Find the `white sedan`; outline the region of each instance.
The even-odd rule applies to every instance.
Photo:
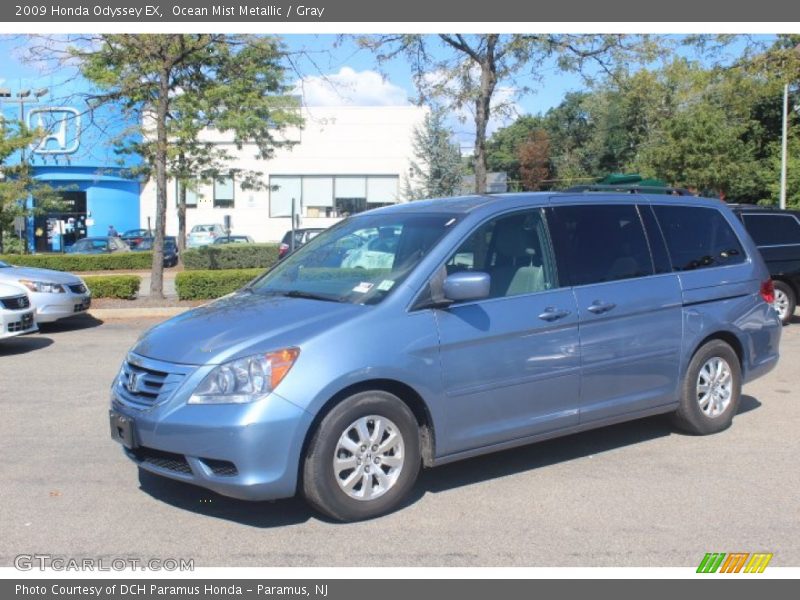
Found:
[[[83,280],[78,276],[68,273],[44,269],[24,267],[16,267],[0,261],[0,283],[10,283],[23,286],[26,288],[36,313],[36,322],[45,323],[83,313],[89,308],[91,301],[91,295]]]
[[[25,288],[17,284],[0,281],[0,339],[2,339],[36,331],[37,327],[31,303]]]

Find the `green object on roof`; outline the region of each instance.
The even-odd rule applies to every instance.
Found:
[[[611,174],[596,183],[606,185],[629,185],[639,187],[669,187],[668,182],[653,178],[644,178],[638,174]]]

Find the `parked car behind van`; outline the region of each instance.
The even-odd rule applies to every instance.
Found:
[[[775,288],[775,300],[774,305],[782,322],[787,325],[794,314],[800,294],[800,211],[782,210],[766,207],[742,205],[731,205],[735,213],[744,223],[746,228],[755,242],[770,271]]]
[[[54,270],[29,267],[17,267],[0,260],[0,283],[10,283],[23,286],[35,312],[35,319],[38,324],[46,323],[83,314],[88,310],[91,304],[91,294],[84,282],[81,278],[74,274]]]
[[[225,230],[221,224],[200,224],[193,227],[187,237],[186,248],[195,248],[211,244],[218,238],[225,235]]]
[[[777,362],[781,326],[774,308],[771,278],[756,248],[735,215],[720,201],[668,196],[539,193],[455,198],[400,204],[352,216],[318,236],[237,293],[174,318],[149,330],[130,350],[113,385],[110,418],[112,435],[140,468],[239,498],[262,501],[301,493],[319,512],[346,521],[375,517],[397,507],[414,485],[419,469],[649,415],[669,413],[683,430],[702,436],[727,429],[738,410],[742,385],[770,371]],[[364,231],[399,231],[391,261],[374,268],[343,267],[342,240],[365,239]]]

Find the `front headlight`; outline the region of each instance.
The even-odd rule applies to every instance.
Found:
[[[263,398],[275,389],[292,367],[300,352],[298,348],[287,348],[278,351],[255,355],[231,361],[215,367],[203,380],[194,391],[188,402],[195,404],[249,403]]]
[[[64,287],[59,284],[47,282],[28,280],[19,280],[19,282],[32,292],[45,293],[65,293]]]

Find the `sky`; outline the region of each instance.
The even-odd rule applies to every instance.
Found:
[[[290,34],[282,37],[292,65],[287,75],[296,92],[303,94],[305,103],[310,106],[351,104],[356,105],[400,105],[412,103],[417,95],[409,65],[402,59],[395,59],[379,66],[371,53],[358,47],[353,38],[343,38],[333,35],[314,35]],[[553,62],[544,64],[541,70],[542,80],[536,83],[522,76],[512,81],[501,82],[495,95],[511,107],[509,112],[490,121],[489,132],[508,124],[518,115],[545,112],[558,104],[567,92],[585,89],[586,85],[580,75],[561,72]],[[14,91],[26,85],[24,80],[39,74],[35,65],[23,63],[24,48],[28,41],[22,36],[0,35],[0,56],[8,57],[0,69],[0,87],[7,87]],[[472,143],[472,116],[466,111],[452,116],[449,124],[455,135],[456,141],[466,150]],[[532,86],[536,92],[519,96],[514,93],[515,87]],[[46,85],[54,85],[59,76],[50,74]],[[733,53],[743,46],[743,41],[732,46]],[[689,51],[678,49],[678,53],[685,54]]]

